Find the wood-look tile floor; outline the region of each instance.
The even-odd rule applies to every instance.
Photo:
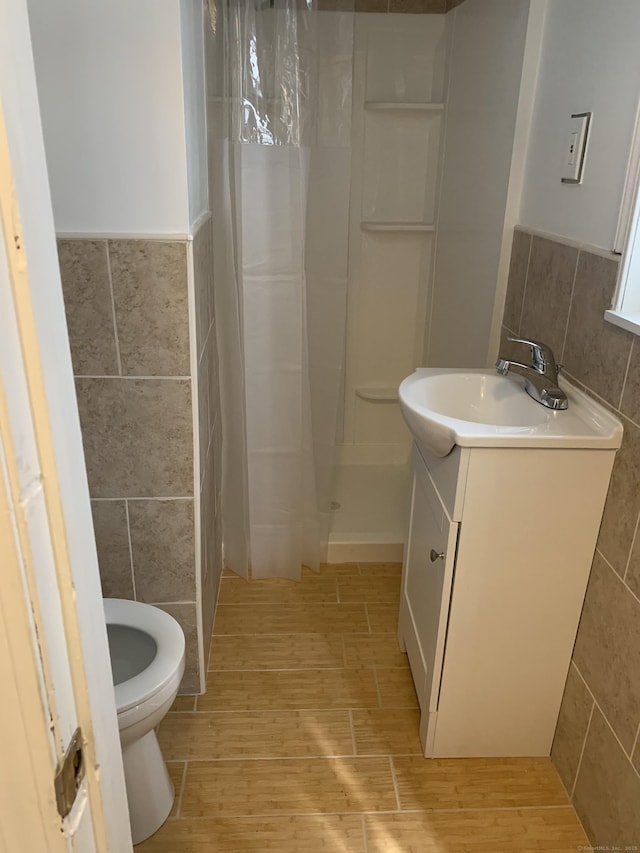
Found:
[[[589,844],[555,771],[548,759],[423,759],[418,735],[419,711],[406,657],[399,651],[395,633],[399,600],[400,566],[395,564],[325,565],[318,575],[305,569],[300,583],[281,580],[245,581],[229,574],[223,576],[210,660],[206,695],[179,698],[159,729],[159,740],[177,791],[172,816],[152,838],[135,848],[142,853],[251,853],[258,850],[285,853],[493,853],[568,852]]]

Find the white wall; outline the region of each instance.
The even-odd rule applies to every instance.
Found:
[[[191,227],[209,208],[208,185],[208,168],[204,45],[204,25],[209,26],[208,14],[205,19],[203,0],[181,0],[180,5],[182,48],[182,61],[188,192],[189,218]]]
[[[182,63],[184,51],[193,39],[190,29],[181,39],[181,0],[83,0],[82,4],[72,0],[29,0],[31,29],[56,228],[57,232],[100,233],[182,234],[188,232],[190,223],[187,172],[187,148]],[[190,83],[187,96],[190,104],[195,103],[194,87]]]
[[[429,337],[426,349],[429,366],[484,366],[490,358],[496,300],[506,284],[503,244],[508,205],[513,194],[512,175],[518,171],[517,158],[513,159],[531,0],[468,0],[455,10],[440,211],[438,225],[435,276]],[[528,63],[535,68],[535,54]]]
[[[636,0],[550,0],[548,11],[520,219],[522,225],[609,249],[613,244],[640,91],[640,3]],[[583,185],[563,185],[560,180],[566,121],[572,112],[593,111],[592,129]]]

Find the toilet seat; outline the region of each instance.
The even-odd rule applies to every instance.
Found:
[[[133,677],[114,686],[117,712],[119,716],[128,710],[147,702],[174,680],[183,658],[185,649],[184,635],[180,627],[171,616],[158,608],[139,602],[121,599],[105,598],[104,603],[106,624],[126,626],[148,634],[156,644],[155,656],[146,668]]]

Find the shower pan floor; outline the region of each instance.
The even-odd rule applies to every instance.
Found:
[[[408,522],[410,474],[408,465],[339,465],[336,470],[333,494],[334,508],[328,546],[328,562],[377,561],[401,561]]]

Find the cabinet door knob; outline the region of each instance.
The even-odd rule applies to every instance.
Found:
[[[431,562],[435,562],[436,560],[440,559],[444,560],[445,556],[445,552],[438,552],[434,549],[431,549],[430,554],[430,556]]]

